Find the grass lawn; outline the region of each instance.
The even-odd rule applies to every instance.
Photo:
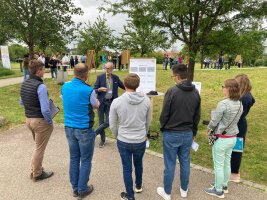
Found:
[[[0,79],[5,79],[10,78],[19,77],[23,76],[23,72],[20,71],[20,64],[15,62],[11,62],[11,71],[15,73],[12,73],[14,74],[1,76],[1,73],[0,75]]]
[[[214,70],[195,70],[195,81],[199,81],[202,82],[202,90],[201,94],[202,102],[202,106],[201,121],[199,125],[199,131],[196,140],[200,145],[198,152],[192,152],[192,162],[201,165],[205,167],[212,168],[213,164],[212,163],[211,148],[208,144],[206,133],[206,127],[201,124],[202,120],[209,120],[211,111],[223,97],[221,86],[225,79],[231,78],[240,73],[246,73],[250,78],[253,86],[252,93],[256,100],[255,104],[252,108],[248,116],[248,128],[246,146],[241,167],[241,174],[242,178],[267,185],[267,139],[266,135],[267,129],[267,125],[264,121],[267,117],[267,89],[266,85],[267,69],[262,69],[257,68],[253,69]],[[0,115],[5,117],[8,119],[9,123],[0,129],[0,131],[8,129],[24,122],[24,118],[23,107],[19,106],[19,95],[20,85],[7,86],[9,87],[0,88]],[[162,66],[158,64],[157,79],[157,91],[164,92],[170,87],[174,85],[174,83],[171,77],[170,70],[166,71],[162,71]],[[50,96],[58,105],[62,109],[60,96],[61,86],[55,84],[55,82],[50,79],[46,79],[45,81],[49,89]],[[151,129],[154,130],[159,130],[159,117],[162,107],[163,97],[159,97],[154,99],[154,114]],[[158,152],[162,152],[161,137],[160,139],[150,141],[151,149]],[[63,112],[62,112],[54,119],[58,123],[63,123]],[[96,79],[96,74],[92,73],[90,76],[89,84],[93,85]],[[127,74],[127,70],[120,72],[114,72],[122,78]],[[119,93],[124,93],[121,89]],[[96,122],[95,126],[97,126],[97,118]],[[108,134],[110,135],[109,129]]]

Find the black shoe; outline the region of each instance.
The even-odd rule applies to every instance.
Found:
[[[89,185],[88,187],[88,191],[81,193],[78,194],[78,196],[77,200],[80,200],[89,195],[93,192],[94,188],[93,189],[93,185]]]
[[[52,171],[48,172],[43,171],[41,175],[37,177],[33,177],[32,179],[34,182],[43,180],[51,177],[51,175],[52,177],[54,173]]]
[[[73,191],[73,197],[78,197],[78,191]]]
[[[121,194],[121,200],[135,200],[134,196],[133,198],[128,197],[127,193],[123,192]]]
[[[105,142],[101,141],[99,144],[99,148],[103,148],[105,144]]]

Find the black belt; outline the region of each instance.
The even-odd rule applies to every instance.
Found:
[[[105,102],[112,102],[113,100],[113,98],[109,99],[104,99]]]

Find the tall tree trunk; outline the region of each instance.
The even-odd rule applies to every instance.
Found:
[[[203,65],[204,57],[204,51],[202,46],[201,51],[201,69],[203,69]]]
[[[195,60],[197,53],[197,49],[192,45],[189,46],[188,44],[189,50],[189,55],[188,53],[189,58],[188,71],[188,79],[192,81],[193,81],[194,77],[194,70],[195,64]]]
[[[29,52],[29,57],[31,61],[34,57],[34,45],[30,43],[28,44]]]
[[[98,51],[95,51],[95,64],[96,66],[94,67],[98,68],[99,66],[99,64],[98,59],[99,61],[98,55]]]

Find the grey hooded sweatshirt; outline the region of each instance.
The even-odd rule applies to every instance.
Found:
[[[125,92],[123,95],[113,100],[110,108],[109,119],[109,126],[114,136],[119,140],[126,143],[143,143],[146,139],[146,135],[148,131],[150,125],[151,119],[151,115],[150,102],[149,98],[142,93],[134,92]]]

